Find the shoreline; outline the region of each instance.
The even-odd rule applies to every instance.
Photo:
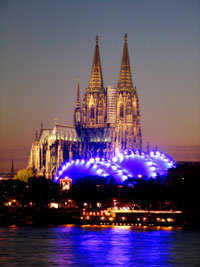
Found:
[[[119,215],[108,213],[110,214],[105,215],[107,211],[99,211],[95,213],[94,211],[70,210],[59,209],[45,208],[19,208],[15,210],[4,209],[0,211],[0,227],[16,225],[17,226],[44,226],[55,225],[53,226],[62,225],[91,226],[114,227],[131,227],[140,229],[149,228],[164,228],[168,227],[194,230],[200,230],[200,211],[188,211],[178,213],[174,212],[166,211],[167,213],[163,211],[155,211],[154,210],[155,214],[150,211],[140,212],[142,211],[134,211],[134,213],[128,213],[124,212]],[[87,216],[87,213],[91,214],[95,214],[100,213],[100,216]],[[159,214],[159,218],[155,217]]]

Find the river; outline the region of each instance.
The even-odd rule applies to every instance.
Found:
[[[200,231],[190,231],[169,228],[161,229],[118,227],[106,227],[84,226],[82,227],[65,225],[67,226],[59,226],[37,227],[28,226],[24,227],[16,226],[0,228],[0,266],[11,266],[15,267],[22,266],[35,266],[39,267],[46,266],[82,266],[139,266],[200,266]]]

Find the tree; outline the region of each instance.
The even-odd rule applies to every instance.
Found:
[[[32,169],[28,168],[30,169],[23,169],[19,170],[15,176],[14,175],[14,179],[19,179],[19,180],[24,182],[28,182],[28,179],[34,176]]]

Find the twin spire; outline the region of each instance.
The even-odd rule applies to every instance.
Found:
[[[120,73],[117,87],[119,91],[124,90],[128,90],[133,88],[131,70],[129,56],[127,40],[128,39],[127,34],[126,32],[125,34],[124,41],[124,45],[122,58],[121,65]],[[103,83],[103,79],[99,49],[98,40],[99,42],[98,35],[96,37],[96,44],[94,54],[93,63],[90,82],[89,88],[92,90],[99,91],[104,90]],[[77,98],[76,107],[81,107],[80,94],[80,85],[78,80]]]
[[[120,73],[119,77],[118,86],[117,86],[119,90],[124,90],[131,89],[133,88],[131,70],[129,56],[127,40],[128,39],[127,34],[126,32],[125,34],[124,41],[124,45],[122,58],[121,65]],[[98,43],[98,36],[96,36],[96,43],[94,55],[92,70],[90,82],[90,89],[100,90],[103,89],[103,78],[101,65],[99,48]]]

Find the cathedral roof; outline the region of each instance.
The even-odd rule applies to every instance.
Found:
[[[51,136],[52,130],[53,129],[41,129],[39,137],[39,140],[37,140],[41,143],[45,143],[50,136]]]
[[[89,88],[93,90],[102,90],[103,88],[103,78],[101,64],[99,48],[98,41],[98,36],[96,36],[96,43],[94,55],[91,76]]]
[[[78,134],[75,128],[72,126],[58,124],[52,129],[42,129],[40,133],[39,139],[39,143],[44,143],[55,140],[63,140],[76,142],[81,140],[80,136],[81,137],[82,137],[82,140],[88,142],[111,142],[113,133],[113,129],[111,128],[83,128],[82,131],[82,136],[79,135]]]
[[[113,130],[112,128],[84,128],[82,132],[82,137],[85,141],[94,142],[111,142],[112,138]]]
[[[56,134],[58,140],[59,139],[60,139],[68,141],[78,141],[78,136],[76,130],[73,126],[63,125],[57,125],[56,128],[56,132],[54,133],[54,137]]]
[[[74,141],[78,141],[78,136],[76,130],[73,126],[63,125],[59,125],[59,124],[53,129],[42,129],[40,135],[39,142],[42,143],[46,143],[47,141],[54,140],[59,140]]]
[[[129,56],[127,40],[127,34],[125,34],[124,40],[124,45],[122,58],[121,65],[120,73],[119,77],[118,86],[117,86],[119,90],[133,89],[132,79],[130,63]]]

